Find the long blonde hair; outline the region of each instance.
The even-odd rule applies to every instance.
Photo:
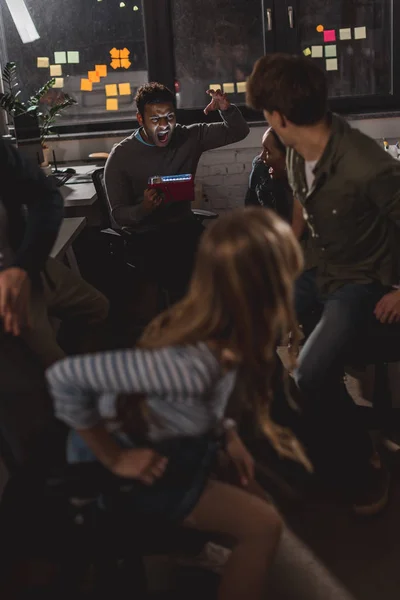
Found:
[[[200,342],[213,342],[236,357],[246,396],[242,401],[250,405],[255,412],[261,429],[271,440],[280,453],[304,463],[304,456],[300,446],[290,434],[272,423],[269,414],[272,391],[271,380],[276,359],[276,347],[280,340],[291,332],[295,351],[297,346],[297,327],[293,303],[293,285],[303,266],[302,251],[290,227],[272,211],[259,208],[235,209],[220,218],[204,231],[198,250],[196,262],[188,293],[180,302],[154,319],[145,331],[139,343],[140,347],[154,349],[168,346],[194,344]]]

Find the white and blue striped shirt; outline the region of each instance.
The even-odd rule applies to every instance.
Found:
[[[53,396],[56,416],[72,428],[87,429],[99,424],[104,418],[111,419],[116,418],[116,400],[119,394],[137,393],[145,395],[148,407],[155,418],[150,425],[149,437],[153,442],[172,437],[202,435],[210,431],[223,420],[226,407],[236,381],[236,371],[225,372],[205,343],[190,346],[167,347],[155,350],[124,350],[67,358],[50,367],[46,374],[50,391]]]

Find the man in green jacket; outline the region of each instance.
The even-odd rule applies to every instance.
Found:
[[[307,399],[304,413],[312,413],[314,435],[330,454],[332,461],[342,474],[348,473],[356,488],[353,506],[355,513],[368,515],[378,512],[386,504],[388,492],[388,476],[372,446],[368,433],[362,427],[355,413],[355,407],[343,384],[344,348],[364,330],[373,319],[391,323],[400,321],[400,292],[392,287],[398,283],[398,251],[395,238],[396,226],[400,221],[400,163],[393,159],[374,141],[349,125],[344,119],[329,112],[326,76],[312,60],[301,57],[277,54],[260,59],[256,64],[248,85],[248,101],[255,108],[263,111],[267,120],[288,148],[287,157],[288,178],[297,202],[301,203],[305,220],[311,233],[314,267],[304,272],[297,283],[295,303],[299,321],[310,311],[319,312],[320,320],[301,351],[295,377],[297,385]]]

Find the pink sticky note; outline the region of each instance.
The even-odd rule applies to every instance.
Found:
[[[332,42],[336,41],[336,34],[335,30],[325,30],[324,33],[324,41],[327,42]]]

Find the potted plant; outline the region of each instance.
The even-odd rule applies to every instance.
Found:
[[[18,125],[23,123],[23,128],[31,127],[37,125],[39,133],[39,138],[43,153],[44,160],[41,166],[45,167],[49,165],[50,149],[47,144],[48,138],[52,135],[59,135],[52,128],[61,111],[75,104],[76,100],[71,97],[67,94],[62,92],[55,94],[52,98],[53,87],[55,83],[55,77],[49,80],[35,93],[25,102],[20,100],[21,91],[19,87],[17,76],[17,68],[16,64],[12,62],[8,62],[5,66],[2,75],[4,87],[4,92],[0,94],[0,108],[3,108],[11,118],[15,129],[17,140],[18,138]],[[27,126],[27,122],[32,124]]]

